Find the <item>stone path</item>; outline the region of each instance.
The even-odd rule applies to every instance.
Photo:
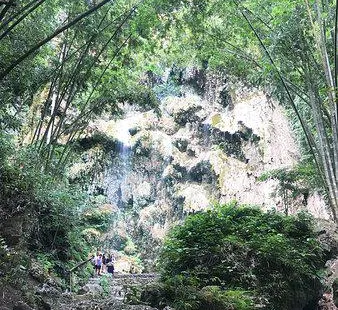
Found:
[[[117,274],[112,278],[104,275],[100,277],[99,276],[90,278],[87,284],[80,290],[78,295],[71,294],[65,295],[56,303],[52,310],[107,310],[111,309],[122,310],[157,310],[149,306],[141,305],[133,305],[127,304],[128,298],[132,295],[132,291],[137,289],[138,286],[143,286],[149,283],[156,281],[158,275],[154,274]]]

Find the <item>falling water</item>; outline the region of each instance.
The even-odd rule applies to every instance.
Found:
[[[211,138],[211,127],[209,123],[205,122],[204,122],[199,125],[199,129],[198,129],[200,133],[201,141],[201,145],[205,146],[206,148],[210,148],[211,146],[212,139]]]
[[[129,179],[132,173],[132,155],[131,136],[129,130],[131,125],[127,118],[117,122],[117,128],[116,133],[117,143],[115,149],[111,152],[112,162],[110,169],[107,172],[105,179],[108,199],[110,203],[120,208],[124,208],[129,198],[131,192],[130,183]]]

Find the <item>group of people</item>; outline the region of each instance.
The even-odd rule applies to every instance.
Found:
[[[113,275],[114,273],[114,257],[110,254],[107,256],[104,254],[97,252],[95,256],[93,256],[92,261],[94,267],[95,273],[95,274],[99,276],[105,273],[107,273]]]

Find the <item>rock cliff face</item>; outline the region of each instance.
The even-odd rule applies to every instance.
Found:
[[[110,159],[93,183],[96,190],[107,197],[108,202],[118,217],[111,232],[107,236],[107,242],[114,248],[128,248],[131,252],[135,251],[135,244],[141,253],[151,252],[158,246],[172,224],[182,219],[187,214],[206,209],[214,202],[226,203],[235,199],[240,203],[261,205],[264,209],[275,208],[292,212],[301,208],[309,208],[317,216],[329,218],[323,202],[316,196],[300,197],[291,204],[285,200],[279,190],[278,182],[273,180],[262,181],[258,180],[262,173],[273,169],[292,167],[299,159],[299,151],[286,117],[283,108],[260,91],[246,89],[237,85],[231,86],[218,77],[202,75],[198,72],[193,70],[180,75],[180,90],[174,95],[163,95],[158,110],[147,110],[134,108],[125,104],[123,118],[118,120],[101,120],[92,125],[96,132],[103,134],[113,142],[108,148]],[[162,80],[162,86],[168,85],[168,80]]]

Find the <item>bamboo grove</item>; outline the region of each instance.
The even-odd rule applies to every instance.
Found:
[[[262,88],[293,110],[293,122],[301,131],[300,137],[304,137],[304,153],[310,154],[326,191],[333,217],[337,222],[338,210],[338,106],[337,102],[338,70],[337,43],[338,13],[337,2],[330,0],[254,0],[194,0],[170,1],[152,0],[134,1],[104,0],[100,1],[86,0],[78,1],[54,0],[24,1],[9,0],[0,2],[0,90],[1,94],[0,127],[2,132],[25,132],[23,142],[39,150],[45,170],[53,165],[64,167],[71,153],[71,146],[83,132],[92,118],[103,112],[118,113],[119,99],[136,87],[145,92],[139,82],[143,72],[178,63],[185,65],[198,65],[206,62],[212,70],[221,70],[253,86]]]

